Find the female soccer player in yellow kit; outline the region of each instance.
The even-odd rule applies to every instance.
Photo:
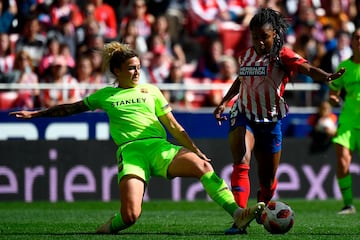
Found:
[[[139,84],[140,74],[140,59],[134,51],[126,45],[116,42],[105,44],[103,53],[104,61],[104,70],[109,70],[116,78],[115,87],[106,87],[75,103],[59,105],[44,110],[26,111],[18,111],[9,113],[19,118],[28,119],[36,117],[63,117],[91,110],[101,109],[105,111],[109,117],[110,131],[112,138],[118,147],[117,153],[118,165],[118,181],[120,193],[120,212],[111,217],[108,221],[97,229],[98,234],[116,233],[134,224],[140,216],[144,191],[152,175],[171,179],[177,177],[194,177],[200,180],[209,196],[228,213],[233,217],[235,225],[243,232],[256,215],[262,212],[265,204],[260,202],[249,208],[240,208],[235,201],[233,195],[224,181],[216,175],[207,157],[194,143],[180,124],[175,119],[168,103],[160,91],[156,86],[148,84]],[[180,146],[174,145],[167,141],[165,128],[179,142]]]
[[[339,104],[341,91],[345,90],[346,94],[344,99],[344,103],[341,110],[339,117],[337,133],[333,140],[335,144],[337,159],[337,167],[336,174],[339,186],[343,199],[344,207],[337,213],[342,214],[356,214],[356,209],[353,203],[353,195],[352,176],[350,172],[350,167],[352,159],[352,155],[355,150],[360,150],[360,78],[360,27],[352,33],[351,45],[353,52],[352,57],[340,63],[339,68],[346,68],[347,70],[344,75],[330,83],[330,90],[329,97],[332,104],[337,105]]]

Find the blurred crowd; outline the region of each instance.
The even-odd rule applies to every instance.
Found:
[[[290,25],[287,35],[287,44],[313,64],[329,72],[334,72],[339,62],[351,56],[350,35],[360,24],[360,0],[348,0],[186,0],[0,0],[0,83],[24,83],[30,87],[18,89],[0,89],[0,109],[19,108],[50,107],[57,104],[77,101],[103,85],[112,83],[112,76],[101,71],[102,58],[101,51],[104,43],[115,40],[127,43],[137,50],[142,60],[142,81],[157,84],[161,87],[171,83],[188,85],[217,83],[231,84],[237,73],[237,58],[240,50],[251,45],[251,38],[247,26],[252,17],[260,7],[271,7],[286,16]],[[180,108],[193,108],[217,105],[226,91],[225,88],[201,89],[169,88],[163,87],[163,92],[173,106]],[[321,85],[320,91],[315,93],[310,104],[315,106],[327,98],[328,90],[326,85]],[[290,92],[288,98],[297,105],[306,105],[303,93]],[[294,82],[313,82],[312,79],[300,75],[295,77]],[[50,84],[48,88],[35,87],[40,83]]]

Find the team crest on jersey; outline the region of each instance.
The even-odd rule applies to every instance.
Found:
[[[267,74],[267,66],[244,66],[240,68],[239,75],[242,76],[266,76]]]
[[[148,93],[148,89],[144,88],[142,88],[140,89],[141,93]]]

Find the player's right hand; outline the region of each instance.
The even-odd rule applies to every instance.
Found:
[[[29,111],[21,110],[23,111],[18,111],[10,112],[9,115],[11,116],[15,116],[16,118],[25,119],[29,119],[33,117],[33,113],[34,113],[33,111]]]
[[[340,104],[340,99],[337,95],[333,94],[330,94],[329,96],[329,100],[328,100],[330,104],[334,107],[338,107]]]
[[[218,105],[215,109],[213,113],[218,125],[221,126],[222,122],[227,120],[227,117],[222,115],[225,109],[225,106],[223,105]]]

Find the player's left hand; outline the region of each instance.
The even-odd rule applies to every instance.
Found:
[[[221,126],[222,122],[227,120],[226,116],[222,115],[225,109],[225,106],[224,105],[220,105],[216,107],[213,113],[214,116],[217,121],[218,125]]]
[[[344,71],[345,73],[345,68],[342,68],[340,69],[335,73],[332,74],[327,77],[327,81],[330,82],[338,78],[343,75]]]

